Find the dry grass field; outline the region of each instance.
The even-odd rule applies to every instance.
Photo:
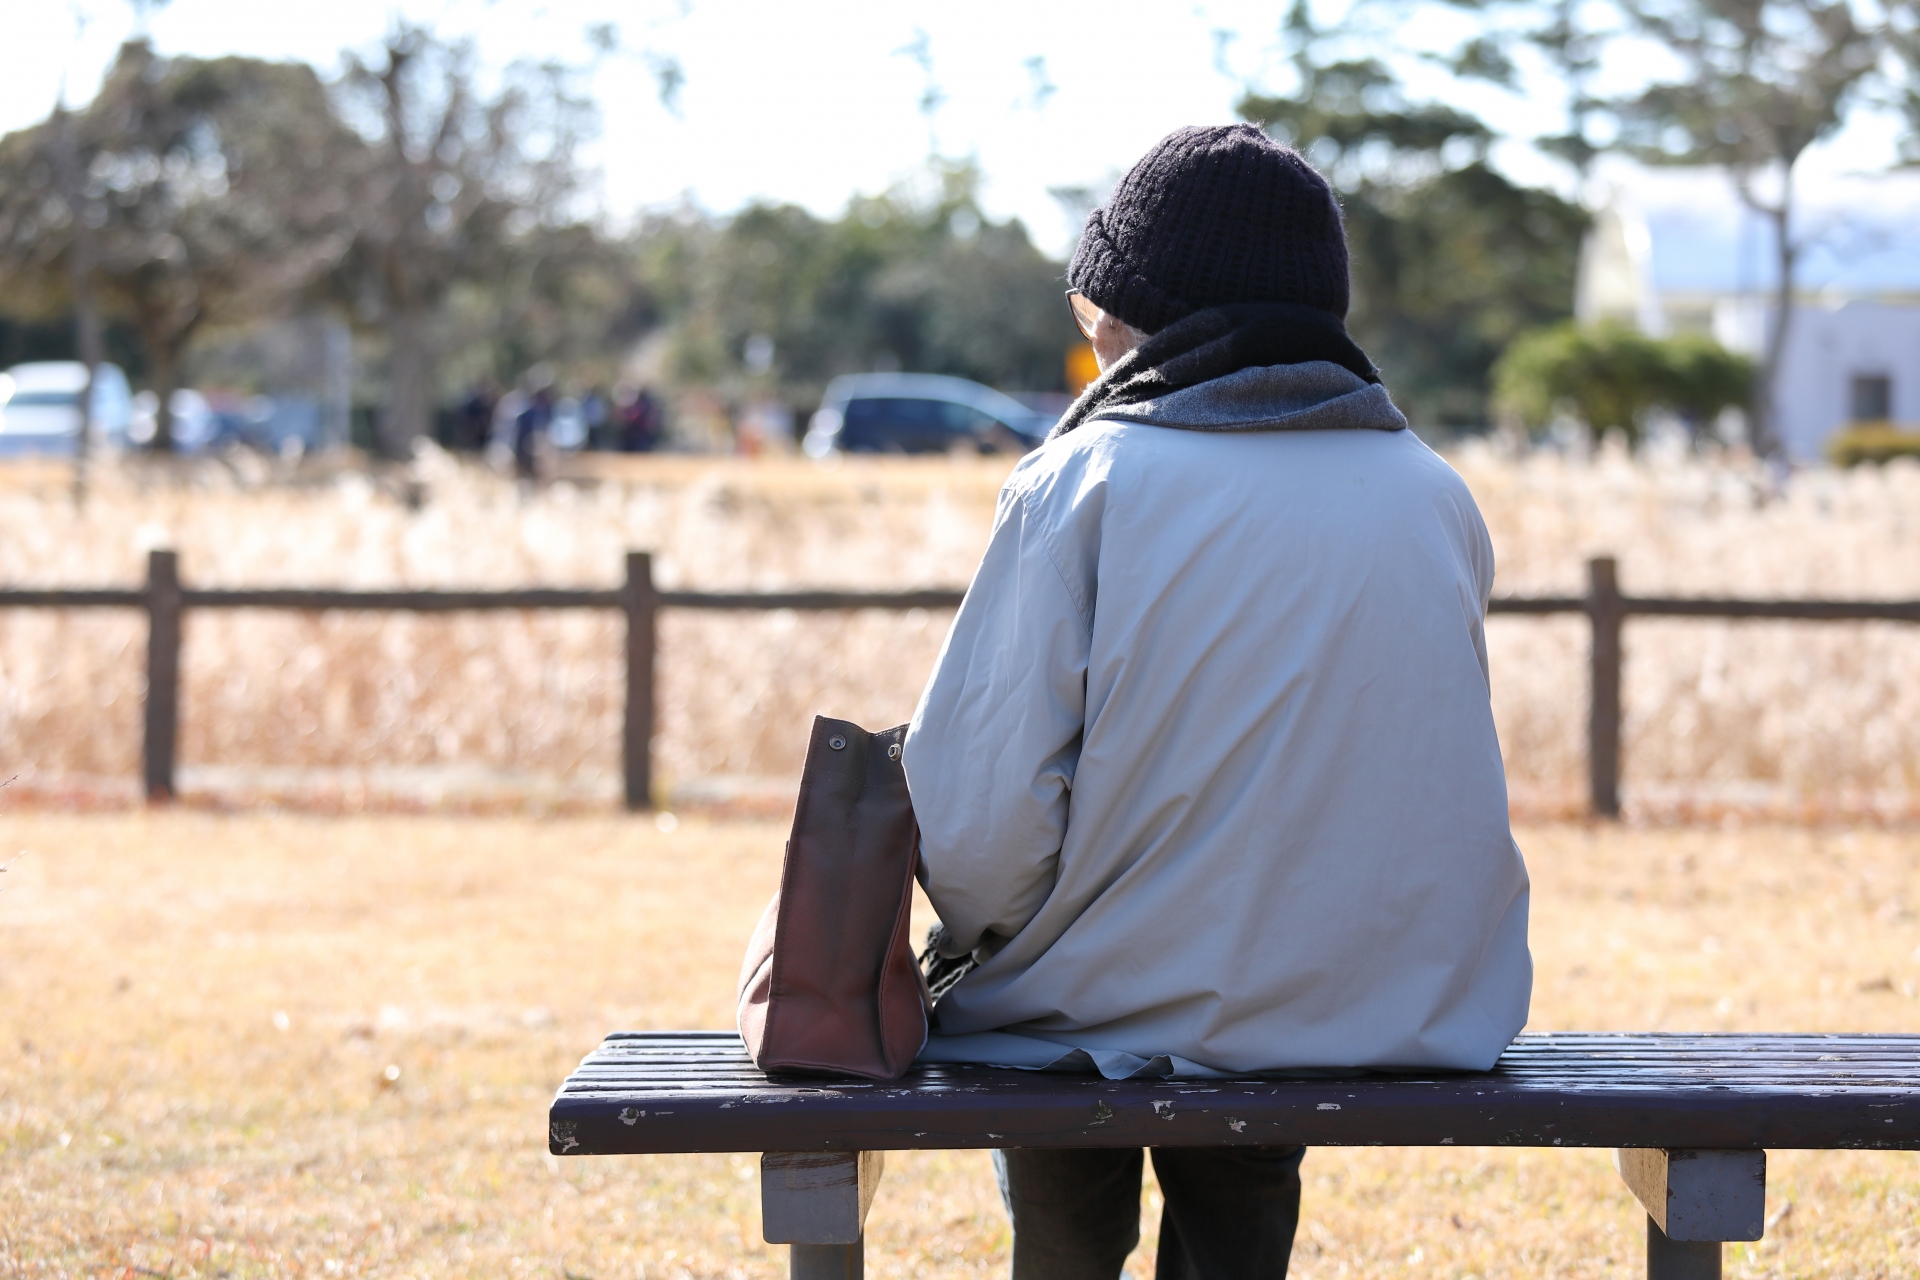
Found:
[[[103,471],[83,512],[69,501],[63,472],[11,467],[0,473],[0,583],[72,585],[137,583],[148,547],[178,547],[188,582],[211,585],[613,585],[627,548],[653,549],[661,583],[696,588],[952,585],[966,582],[986,537],[1005,460],[857,460],[830,470],[799,459],[604,458],[537,494],[436,453],[401,475],[305,474],[288,483],[210,463],[182,469]],[[618,791],[619,621],[607,615],[414,616],[245,614],[190,616],[185,657],[182,784],[203,799],[244,803],[268,798],[337,810],[400,805],[561,811],[607,807]],[[1642,622],[1628,626],[1625,794],[1630,814],[1891,818],[1920,815],[1920,630],[1898,626]],[[1588,555],[1616,553],[1629,592],[1920,597],[1920,467],[1798,472],[1782,487],[1749,466],[1673,458],[1507,459],[1481,446],[1452,456],[1482,505],[1497,548],[1502,592],[1579,592]],[[790,794],[809,715],[821,709],[879,726],[906,718],[937,652],[948,617],[921,613],[668,615],[663,624],[658,771],[678,807],[714,797]],[[19,793],[94,802],[134,797],[143,633],[137,616],[11,610],[0,616],[0,745]],[[1497,618],[1490,624],[1496,707],[1518,810],[1538,816],[1577,811],[1583,790],[1584,630],[1581,621]]]
[[[609,1028],[728,1025],[739,950],[778,873],[779,823],[682,821],[670,832],[645,819],[13,813],[0,816],[0,849],[14,861],[0,892],[0,1276],[327,1276],[766,1277],[782,1276],[783,1257],[758,1239],[756,1160],[748,1155],[555,1161],[545,1153],[544,1105],[558,1080]],[[1912,1030],[1920,968],[1920,859],[1913,834],[1786,828],[1640,830],[1563,824],[1521,828],[1536,884],[1534,1028]],[[1600,1151],[1318,1149],[1309,1155],[1298,1277],[1632,1277],[1640,1274],[1640,1217]],[[1920,1270],[1920,1156],[1773,1152],[1767,1239],[1728,1249],[1729,1277],[1906,1277]],[[893,1155],[871,1222],[870,1273],[881,1278],[1004,1275],[1007,1236],[984,1152]],[[1133,1277],[1150,1276],[1155,1214],[1149,1211]]]

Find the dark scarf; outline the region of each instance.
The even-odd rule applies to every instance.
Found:
[[[1050,440],[1073,430],[1088,419],[1118,407],[1137,404],[1252,367],[1325,361],[1340,365],[1370,384],[1382,381],[1370,360],[1348,335],[1342,320],[1330,311],[1289,303],[1253,303],[1216,307],[1195,312],[1156,332],[1090,384],[1048,434]]]

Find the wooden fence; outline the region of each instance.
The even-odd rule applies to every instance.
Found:
[[[148,797],[161,802],[173,796],[179,707],[179,664],[183,613],[188,609],[264,608],[307,612],[334,610],[432,612],[568,609],[618,609],[626,616],[626,691],[622,741],[624,797],[629,810],[653,807],[651,745],[654,736],[657,620],[660,609],[835,611],[956,607],[964,592],[935,588],[898,592],[806,591],[753,593],[659,591],[654,584],[649,553],[628,553],[625,583],[617,589],[401,590],[362,591],[296,588],[199,589],[182,586],[175,551],[152,550],[145,588],[93,589],[0,589],[0,608],[132,608],[148,613],[149,635],[143,722],[143,774]],[[1920,601],[1765,600],[1625,596],[1620,593],[1613,558],[1591,559],[1586,596],[1508,596],[1491,599],[1490,614],[1586,614],[1591,626],[1588,750],[1591,811],[1602,818],[1619,816],[1622,627],[1633,616],[1828,621],[1882,620],[1920,623]]]

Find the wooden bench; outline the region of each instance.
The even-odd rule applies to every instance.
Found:
[[[770,1243],[790,1243],[795,1280],[842,1280],[863,1275],[862,1234],[886,1150],[1021,1147],[1308,1145],[1615,1147],[1617,1168],[1647,1211],[1647,1271],[1651,1280],[1719,1277],[1722,1242],[1759,1240],[1763,1232],[1766,1149],[1920,1149],[1920,1035],[1528,1034],[1519,1038],[1491,1072],[1302,1080],[1111,1081],[1095,1076],[949,1066],[919,1067],[897,1082],[878,1083],[763,1074],[750,1063],[736,1034],[707,1032],[633,1032],[610,1035],[565,1082],[550,1107],[550,1151],[557,1156],[716,1152],[761,1152],[763,1233]]]

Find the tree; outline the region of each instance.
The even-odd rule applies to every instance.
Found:
[[[352,195],[343,211],[343,244],[327,276],[328,291],[363,323],[377,328],[387,339],[387,367],[377,443],[389,456],[405,456],[433,422],[445,336],[439,329],[456,288],[499,280],[524,267],[517,260],[537,234],[575,223],[583,182],[575,152],[593,124],[593,107],[571,89],[572,69],[557,63],[514,63],[491,95],[478,83],[471,44],[441,42],[423,28],[402,24],[387,38],[378,63],[351,57],[339,93],[345,115],[369,142],[358,165],[335,180]]]
[[[1489,165],[1485,156],[1494,134],[1481,120],[1449,106],[1408,101],[1395,74],[1378,58],[1337,59],[1326,52],[1333,35],[1316,30],[1303,3],[1295,3],[1282,28],[1296,85],[1287,94],[1246,93],[1238,105],[1239,114],[1303,150],[1322,168],[1341,194],[1350,245],[1353,292],[1349,329],[1385,373],[1398,401],[1419,422],[1473,427],[1489,421],[1488,380],[1493,363],[1516,335],[1569,315],[1585,212],[1551,192],[1517,186]],[[1493,77],[1503,74],[1497,47],[1477,43],[1455,59],[1462,71]]]
[[[484,381],[507,385],[537,363],[555,364],[566,383],[607,385],[616,380],[635,342],[660,319],[656,301],[643,286],[626,243],[606,237],[589,224],[530,230],[503,256],[500,275],[455,284],[433,323],[442,406],[448,389]]]
[[[1576,43],[1589,65],[1605,42],[1652,39],[1678,58],[1678,73],[1630,94],[1609,98],[1584,97],[1577,105],[1577,124],[1605,114],[1619,125],[1616,146],[1652,163],[1712,166],[1727,172],[1744,203],[1768,222],[1772,231],[1775,268],[1773,322],[1766,339],[1748,420],[1752,446],[1760,454],[1777,452],[1773,385],[1790,330],[1798,259],[1804,247],[1794,225],[1796,165],[1810,146],[1841,128],[1849,110],[1882,71],[1899,30],[1892,21],[1900,7],[1870,17],[1848,0],[1615,0],[1613,27],[1589,26]],[[1571,142],[1591,148],[1578,128]]]
[[[922,179],[877,196],[855,198],[841,217],[828,222],[794,206],[755,204],[720,222],[688,209],[650,219],[635,237],[634,251],[648,307],[673,329],[676,371],[682,379],[746,387],[754,378],[798,402],[816,396],[834,375],[888,368],[959,375],[1009,389],[1043,391],[1064,387],[1064,356],[1078,337],[1062,299],[1062,265],[1041,254],[1018,221],[995,223],[980,210],[976,197],[979,175],[971,166],[935,164]],[[743,353],[756,335],[772,340],[774,359],[762,374],[747,369]]]
[[[96,231],[83,194],[85,182],[74,137],[73,122],[64,102],[64,90],[51,123],[54,181],[69,209],[83,211],[72,223],[72,237],[66,257],[66,275],[74,310],[75,345],[86,375],[79,396],[79,417],[72,477],[72,493],[76,505],[84,504],[94,424],[95,380],[104,357],[103,328],[95,279]]]
[[[324,88],[309,66],[242,59],[161,59],[142,41],[124,45],[96,98],[80,113],[58,112],[47,122],[0,140],[0,274],[16,287],[14,301],[44,311],[74,305],[85,315],[90,291],[109,314],[124,317],[138,336],[148,381],[158,400],[155,448],[171,445],[170,399],[186,349],[203,325],[271,305],[307,277],[323,253],[316,240],[327,200],[322,176],[346,136],[333,127]]]
[[[1562,414],[1572,414],[1587,428],[1595,442],[1609,430],[1620,430],[1632,444],[1641,440],[1651,414],[1662,409],[1679,416],[1695,434],[1727,408],[1746,406],[1750,396],[1754,372],[1751,360],[1728,352],[1706,335],[1688,334],[1660,340],[1618,323],[1584,328],[1570,322],[1526,334],[1511,345],[1494,369],[1495,401],[1500,410],[1531,430],[1540,430]]]
[[[103,357],[94,261],[100,211],[80,153],[75,122],[63,99],[46,123],[0,138],[0,287],[8,296],[11,327],[23,321],[50,320],[58,312],[70,310],[74,320],[74,344],[89,381],[81,396],[82,419],[76,452],[74,487],[76,501],[84,494],[84,478],[91,426],[91,388],[94,371]]]

